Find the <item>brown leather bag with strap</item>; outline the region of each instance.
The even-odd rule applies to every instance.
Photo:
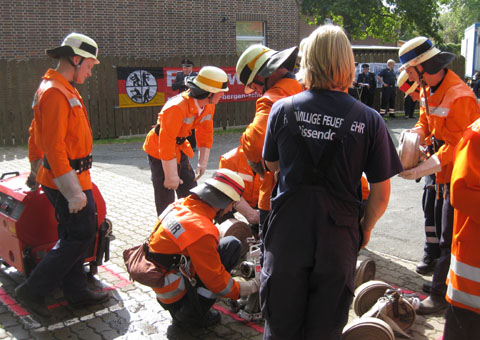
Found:
[[[148,251],[148,247],[147,243],[143,243],[143,244],[123,250],[123,254],[124,262],[131,279],[143,285],[151,287],[162,287],[164,284],[164,277],[167,271],[165,267],[155,264],[147,259],[146,255]]]

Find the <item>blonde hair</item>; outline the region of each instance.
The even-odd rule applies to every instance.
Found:
[[[323,25],[316,29],[309,37],[309,43],[305,45],[304,55],[302,59],[302,67],[305,71],[305,84],[308,88],[319,89],[337,89],[344,90],[351,86],[354,80],[355,72],[354,55],[349,40],[341,27],[330,25]]]

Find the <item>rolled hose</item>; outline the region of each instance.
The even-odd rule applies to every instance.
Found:
[[[395,340],[394,334],[391,328],[385,321],[375,318],[368,317],[364,317],[355,320],[349,324],[346,325],[343,331],[341,339],[344,340],[358,340],[362,339],[375,340]]]
[[[372,307],[376,304],[378,299],[384,296],[385,292],[389,289],[393,289],[393,287],[385,282],[376,280],[372,280],[364,283],[357,287],[355,291],[355,296],[353,304],[354,306],[354,311],[356,315],[361,317],[364,314]]]

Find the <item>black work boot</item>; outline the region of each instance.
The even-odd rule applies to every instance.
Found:
[[[51,315],[45,302],[45,298],[36,294],[32,292],[24,282],[23,284],[19,285],[15,290],[15,295],[18,301],[25,307],[29,310],[40,316],[45,317],[50,317]]]
[[[177,313],[176,311],[175,316],[173,319],[174,324],[180,327],[185,328],[204,328],[213,326],[221,322],[221,315],[217,310],[213,309],[208,310],[203,317],[200,317],[196,314],[190,313],[189,308],[181,308]]]
[[[430,294],[432,286],[432,283],[431,282],[427,282],[422,285],[422,291],[428,294]]]
[[[416,313],[420,315],[426,315],[435,313],[440,311],[448,306],[447,302],[443,296],[431,295],[421,302],[419,307]]]
[[[424,255],[423,259],[420,261],[416,268],[416,272],[422,275],[425,275],[433,272],[437,261],[436,259],[428,255]]]
[[[106,292],[95,292],[88,290],[86,290],[82,292],[77,296],[75,298],[67,299],[68,302],[71,307],[76,308],[82,307],[90,305],[94,305],[102,303],[109,299],[109,294]]]

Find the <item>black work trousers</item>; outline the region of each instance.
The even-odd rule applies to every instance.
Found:
[[[436,216],[438,213],[438,209],[441,209],[441,219],[436,220],[437,236],[440,241],[439,245],[440,249],[440,256],[436,265],[432,279],[431,295],[443,298],[445,297],[447,287],[445,282],[449,271],[451,256],[451,248],[453,229],[453,222],[454,210],[450,203],[450,183],[437,185],[437,195],[443,195],[443,200],[437,199],[435,208],[436,210]]]
[[[201,318],[213,305],[216,302],[217,296],[207,289],[198,276],[196,276],[197,284],[195,287],[190,287],[185,296],[178,301],[171,304],[165,304],[157,300],[164,309],[169,311],[173,319],[176,313],[181,309],[185,309],[185,314]],[[227,271],[230,272],[239,261],[241,253],[242,244],[235,236],[227,236],[220,239],[217,249],[222,263]],[[187,280],[184,276],[182,280]],[[187,285],[190,283],[186,282],[184,283]]]
[[[361,101],[365,104],[370,107],[373,107],[374,98],[375,92],[375,90],[371,91],[366,87],[364,87],[361,96]]]
[[[190,189],[196,186],[195,175],[188,158],[182,151],[180,162],[177,167],[178,175],[183,182],[175,191],[164,187],[165,176],[161,160],[148,155],[148,159],[151,172],[151,177],[154,189],[155,201],[157,216],[159,216],[167,207],[167,206],[175,201],[175,192],[178,198],[182,198],[188,196],[190,193]]]
[[[87,278],[84,269],[84,262],[88,252],[95,240],[97,227],[96,208],[92,192],[92,190],[88,190],[84,191],[87,197],[87,204],[82,210],[77,213],[72,214],[69,212],[68,203],[64,196],[57,190],[46,187],[42,188],[55,209],[55,215],[58,222],[58,235],[59,239],[54,246],[34,269],[26,282],[27,287],[33,292],[41,296],[45,296],[52,292],[58,285],[63,284],[63,290],[65,298],[69,301],[74,301],[87,290]]]
[[[443,340],[467,340],[478,339],[480,336],[480,315],[472,311],[465,309],[453,306],[449,304],[446,312],[445,319],[445,325],[444,329]]]
[[[412,99],[410,95],[407,95],[404,100],[404,106],[405,116],[411,118],[413,118],[416,105],[417,102]]]
[[[436,201],[435,174],[424,176],[425,184],[422,200],[425,222],[424,224],[426,241],[424,247],[424,254],[434,259],[438,258],[440,256],[439,239],[437,236],[435,221],[441,221],[441,217],[442,209],[435,209]],[[439,195],[437,204],[440,206],[443,205],[443,196]]]
[[[395,104],[396,92],[396,88],[393,86],[387,86],[389,87],[384,87],[382,88],[381,105],[381,110],[386,113],[390,113],[394,112]]]
[[[347,209],[324,190],[310,187],[301,187],[293,193],[281,196],[282,203],[272,200],[272,210],[263,228],[264,262],[261,274],[261,284],[260,293],[262,310],[265,320],[264,339],[274,340],[339,340],[344,326],[348,319],[348,311],[353,298],[355,269],[361,240],[358,222],[359,210]]]

